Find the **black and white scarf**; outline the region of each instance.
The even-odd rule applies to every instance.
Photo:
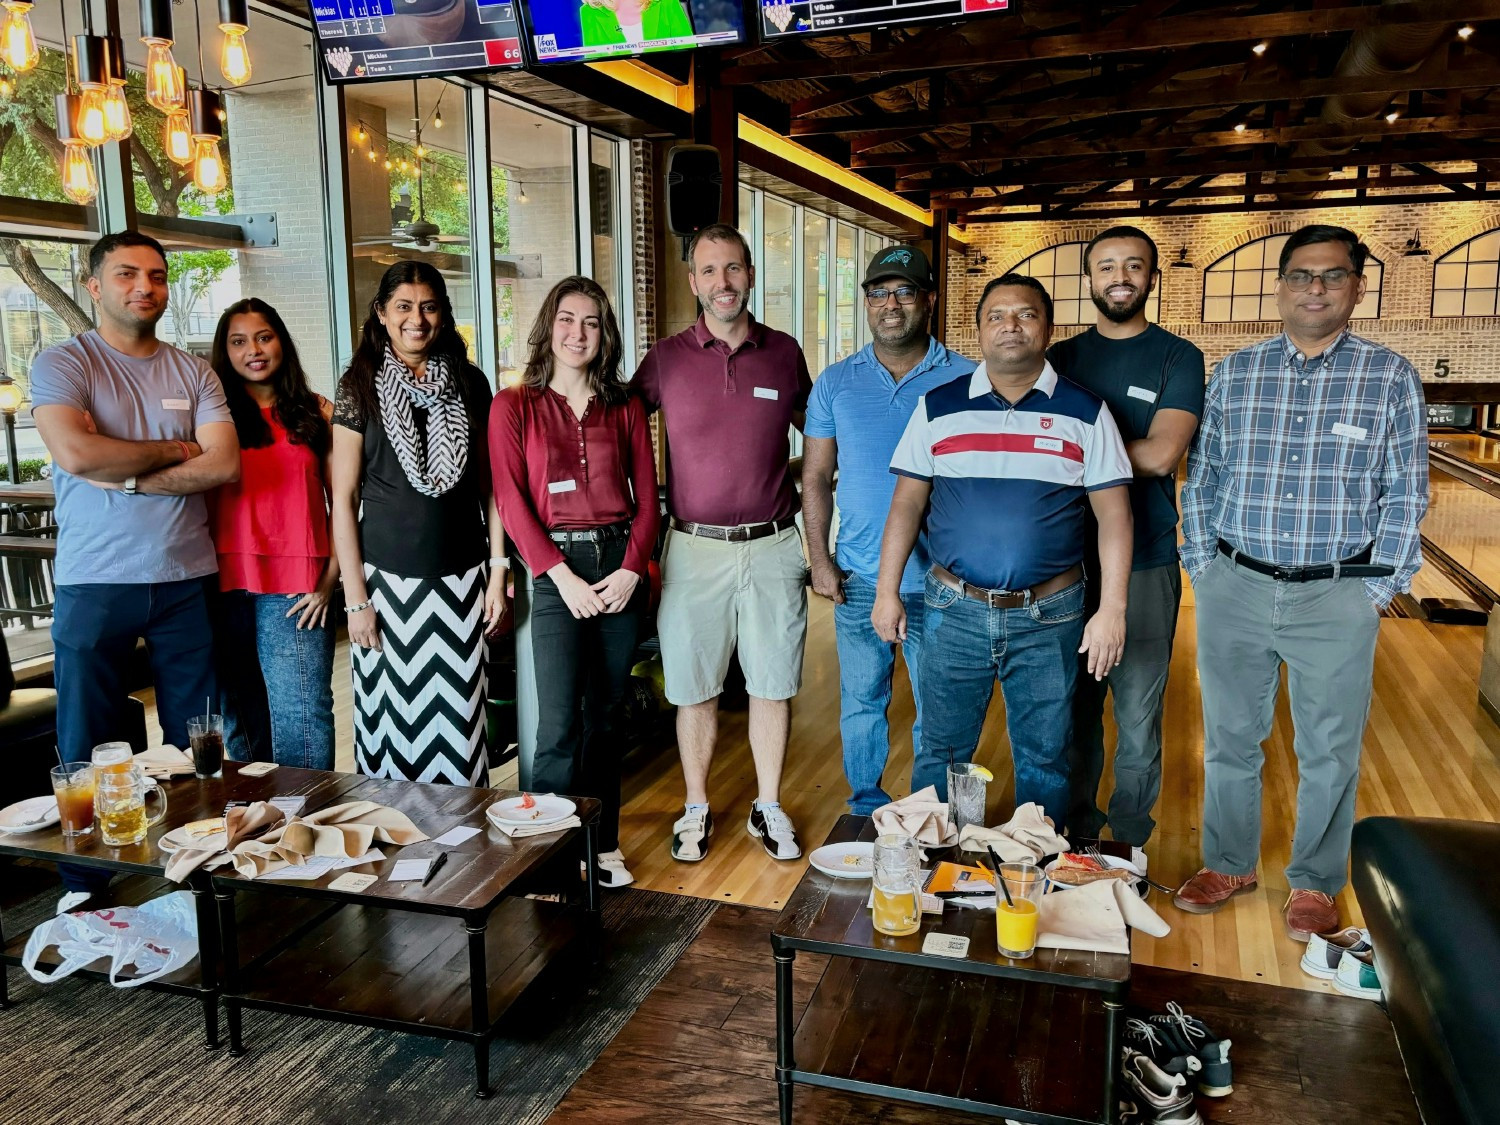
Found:
[[[427,359],[424,378],[418,380],[387,346],[377,383],[382,425],[410,484],[421,494],[437,498],[455,486],[465,472],[469,446],[469,419],[447,362],[439,356]],[[424,444],[416,429],[413,406],[422,406],[427,412],[425,459],[423,464]]]

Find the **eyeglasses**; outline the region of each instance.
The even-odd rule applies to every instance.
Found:
[[[1332,291],[1343,289],[1353,275],[1353,271],[1345,268],[1333,268],[1318,273],[1301,269],[1289,271],[1281,276],[1291,290],[1300,292],[1308,289],[1314,280],[1319,280],[1325,290]]]
[[[894,295],[900,305],[908,306],[914,304],[919,296],[920,290],[911,286],[903,285],[892,289],[881,287],[867,289],[865,293],[865,299],[868,306],[875,307],[885,304],[890,296]]]

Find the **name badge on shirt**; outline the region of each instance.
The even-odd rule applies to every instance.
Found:
[[[575,491],[577,486],[576,480],[572,479],[552,482],[548,484],[549,493],[556,494]]]
[[[191,409],[191,405],[189,400],[185,398],[165,398],[161,400],[162,409],[174,411],[187,411]]]
[[[1034,440],[1034,448],[1038,450],[1057,452],[1062,452],[1064,447],[1063,439],[1052,438],[1036,437]]]
[[[779,393],[777,389],[765,387],[755,387],[753,391],[754,397],[763,399],[774,400],[779,400]]]
[[[1334,423],[1331,428],[1333,433],[1338,436],[1350,438],[1357,440],[1365,440],[1369,434],[1365,428],[1342,423]]]
[[[1137,386],[1129,386],[1127,390],[1127,396],[1144,401],[1148,403],[1154,403],[1158,395],[1154,392],[1145,388]]]

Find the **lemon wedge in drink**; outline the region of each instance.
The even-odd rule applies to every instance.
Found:
[[[984,766],[973,766],[973,773],[977,776],[983,779],[987,783],[995,780],[992,772]]]

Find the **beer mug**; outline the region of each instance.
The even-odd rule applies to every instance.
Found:
[[[921,923],[921,905],[920,848],[913,838],[900,834],[886,834],[877,838],[874,849],[873,926],[877,932],[893,936],[906,936],[917,932]]]
[[[91,763],[97,773],[126,773],[134,768],[132,748],[128,742],[107,742],[94,747],[91,753]]]
[[[167,796],[158,783],[133,768],[123,772],[96,772],[94,793],[95,819],[103,845],[123,848],[144,841],[148,828],[161,822],[167,809]],[[153,795],[159,800],[160,806],[154,817],[147,817],[146,800]]]

